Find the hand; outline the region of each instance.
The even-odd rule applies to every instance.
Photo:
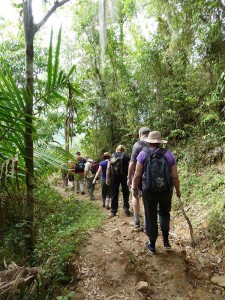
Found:
[[[175,192],[177,193],[176,194],[179,199],[181,197],[181,193],[180,190]]]
[[[138,198],[139,192],[139,190],[137,189],[132,189],[132,193],[135,198]]]
[[[106,185],[108,185],[109,186],[111,182],[110,179],[106,179]]]
[[[127,186],[130,187],[131,187],[132,183],[132,182],[131,178],[127,178]]]

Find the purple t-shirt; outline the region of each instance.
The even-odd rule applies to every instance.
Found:
[[[171,151],[167,150],[164,155],[166,158],[167,159],[169,168],[172,169],[170,168],[174,165],[176,165],[176,160],[174,156]],[[146,153],[146,152],[142,150],[137,157],[137,161],[143,165],[144,165],[146,159],[148,155],[148,153]],[[153,150],[155,149],[151,148],[149,149]]]
[[[106,180],[106,173],[108,162],[108,160],[103,160],[105,161],[101,161],[99,165],[103,168],[102,169],[101,179]]]

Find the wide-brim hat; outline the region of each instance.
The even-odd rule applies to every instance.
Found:
[[[151,131],[148,135],[148,137],[143,140],[146,142],[151,143],[166,144],[167,142],[167,141],[162,139],[161,133],[157,131]]]

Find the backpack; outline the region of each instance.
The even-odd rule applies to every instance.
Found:
[[[85,165],[85,161],[82,157],[82,159],[78,159],[77,163],[76,164],[75,172],[80,172],[84,171]]]
[[[145,175],[143,179],[143,190],[145,191],[156,192],[163,192],[168,191],[170,190],[172,186],[172,182],[171,173],[168,164],[168,162],[164,154],[167,150],[163,148],[161,148],[157,151],[151,150],[150,149],[146,147],[142,150],[148,153],[148,157],[146,159],[144,167]]]
[[[89,162],[91,163],[90,170],[94,176],[97,172],[99,167],[99,165],[98,161],[92,160],[94,161]]]
[[[125,154],[124,152],[121,156],[117,157],[115,157],[115,156],[110,159],[110,162],[111,170],[113,174],[114,175],[119,176],[123,175],[123,158]]]

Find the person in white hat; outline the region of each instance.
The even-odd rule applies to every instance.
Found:
[[[158,237],[158,226],[157,219],[159,213],[159,219],[161,231],[162,231],[164,248],[169,251],[171,248],[169,241],[170,216],[173,188],[174,186],[178,197],[181,197],[179,178],[176,164],[176,160],[172,152],[160,147],[161,143],[166,145],[167,141],[162,139],[161,133],[157,131],[151,131],[145,140],[149,146],[148,151],[141,151],[138,156],[135,172],[132,184],[133,195],[138,197],[138,186],[141,180],[143,181],[142,194],[145,211],[146,227],[146,232],[150,242],[146,242],[147,249],[152,253],[156,253],[156,249],[155,245]],[[148,173],[148,168],[151,168],[151,159],[154,157],[161,157],[161,160],[165,161],[164,165],[171,178],[171,185],[159,183],[159,190],[153,190],[147,181],[149,180]],[[163,189],[160,189],[162,185]]]

